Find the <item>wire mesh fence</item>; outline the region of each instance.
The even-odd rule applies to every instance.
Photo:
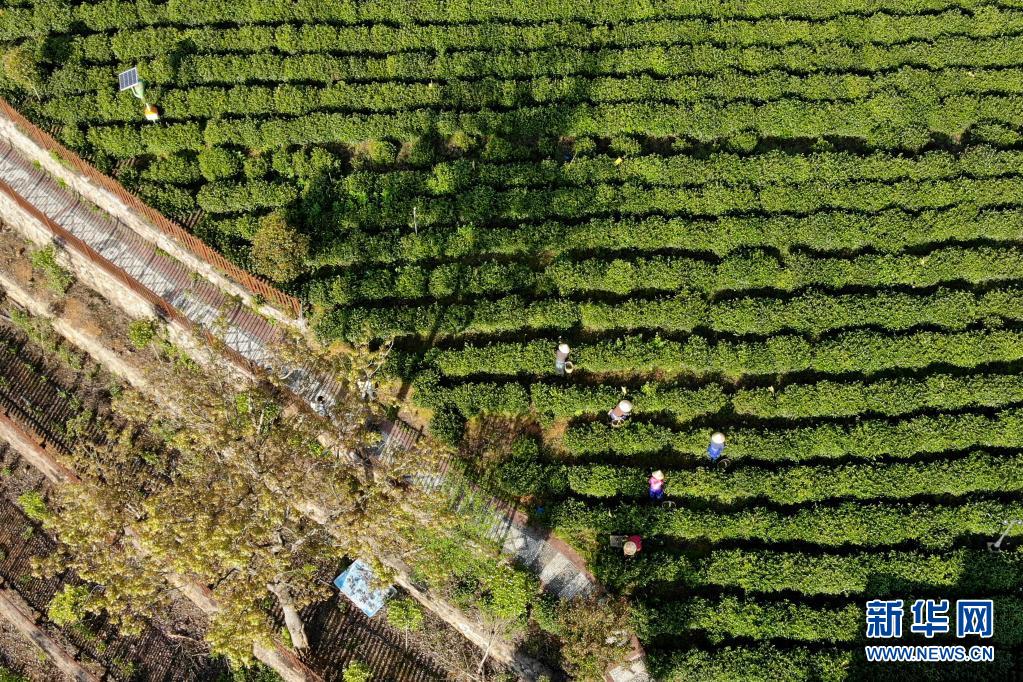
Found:
[[[54,235],[61,248],[71,249],[97,266],[124,286],[153,306],[154,312],[164,319],[178,322],[190,331],[200,334],[212,344],[223,345],[206,329],[199,326],[167,301],[157,295],[94,249],[87,243],[61,225],[52,220],[22,196],[4,180],[0,179],[0,192],[7,196],[25,212],[43,224]],[[225,346],[223,350],[231,360],[248,371],[255,372],[259,369],[254,363],[229,346]],[[46,179],[45,173],[37,170],[42,180]]]
[[[0,98],[0,113],[11,120],[35,142],[104,190],[113,195],[127,207],[180,244],[193,254],[268,303],[297,318],[301,312],[301,304],[298,299],[283,292],[234,264],[181,226],[149,206],[114,180],[101,172],[23,116],[6,101]]]

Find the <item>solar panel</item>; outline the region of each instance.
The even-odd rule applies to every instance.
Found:
[[[137,67],[132,67],[132,68],[118,74],[119,87],[119,91],[131,89],[139,83],[139,77]]]

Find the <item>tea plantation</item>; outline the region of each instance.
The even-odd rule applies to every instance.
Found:
[[[394,344],[388,368],[443,439],[471,444],[479,473],[582,551],[609,590],[629,596],[655,676],[667,680],[1012,679],[1023,644],[1023,556],[1010,536],[1000,554],[986,550],[1008,520],[1023,516],[1023,2],[976,0],[409,0],[6,1],[0,18],[5,96],[103,169],[236,260],[303,298],[317,333],[326,342]],[[906,599],[906,643],[994,644],[993,664],[867,664],[863,604],[872,599]],[[916,599],[993,598],[996,620],[992,640],[909,636],[909,603]],[[162,119],[147,124],[139,100],[117,90],[116,73],[135,64]],[[729,468],[712,465],[706,448],[714,431],[724,432]],[[608,535],[641,534],[643,550],[627,559]],[[607,414],[625,396],[635,407],[624,427],[611,428]],[[663,470],[667,505],[649,500],[646,478]],[[563,377],[554,370],[557,344],[568,343],[574,371]],[[477,446],[496,432],[520,434],[508,448]]]

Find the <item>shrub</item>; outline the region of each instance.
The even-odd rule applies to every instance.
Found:
[[[20,45],[8,48],[4,53],[2,59],[3,72],[8,79],[16,85],[39,97],[43,86],[43,76],[39,58],[37,46],[32,42],[25,42]]]
[[[37,491],[29,491],[20,495],[17,500],[18,505],[29,519],[38,522],[42,522],[48,519],[51,514],[41,493]]]
[[[832,507],[809,507],[780,511],[763,507],[746,507],[740,511],[726,513],[701,509],[677,509],[669,510],[632,503],[615,505],[608,508],[588,507],[576,500],[568,500],[552,506],[553,525],[559,532],[616,533],[639,533],[644,536],[657,535],[689,542],[700,539],[712,542],[753,538],[770,543],[810,542],[823,547],[858,545],[862,547],[885,548],[912,540],[927,549],[948,549],[959,538],[978,533],[987,533],[992,526],[988,519],[1019,512],[1023,506],[1016,503],[1000,503],[982,499],[959,505],[843,502]]]
[[[145,179],[155,182],[181,184],[185,185],[196,182],[202,177],[201,169],[194,156],[183,154],[179,154],[160,159],[153,159],[141,175]]]
[[[157,331],[155,323],[153,320],[142,319],[133,321],[129,326],[128,331],[128,337],[130,342],[136,349],[141,350],[147,347],[152,342],[156,335]]]
[[[388,602],[386,614],[388,621],[392,627],[405,632],[411,632],[418,631],[422,626],[424,618],[422,610],[417,601],[410,597],[405,597],[398,599],[394,599]]]
[[[62,347],[59,335],[54,330],[49,318],[33,316],[17,308],[10,310],[11,322],[34,342],[47,352],[56,353]]]
[[[323,342],[394,344],[382,371],[414,382],[413,400],[434,414],[432,432],[461,445],[470,419],[482,426],[467,466],[500,495],[545,508],[541,516],[584,551],[602,583],[636,596],[635,618],[657,679],[828,681],[864,674],[856,611],[866,595],[905,598],[937,590],[999,598],[1000,642],[1023,637],[1012,592],[1020,582],[1023,552],[983,553],[1000,520],[1019,516],[1023,481],[1023,381],[1016,377],[1023,349],[1023,157],[1019,126],[1023,87],[1023,9],[979,0],[777,0],[767,3],[522,1],[395,4],[272,0],[245,3],[16,0],[0,11],[6,89],[18,94],[23,109],[164,213],[205,215],[194,230],[228,256],[303,295]],[[459,551],[432,552],[431,587],[521,629],[526,611],[563,637],[568,668],[582,680],[602,673],[601,608],[568,614],[551,599],[535,604],[530,582],[476,560],[476,545],[451,536]],[[136,101],[111,89],[112,67],[138,63],[165,115],[159,126],[141,122]],[[605,415],[625,386],[636,410],[625,428],[610,429]],[[608,546],[607,533],[642,533],[644,550],[630,560]],[[708,436],[718,428],[728,435],[728,470],[707,463]],[[649,503],[646,480],[653,466],[668,473],[667,508]],[[44,321],[10,317],[55,353],[66,353]],[[555,375],[554,347],[569,342],[575,374]],[[991,666],[992,677],[1011,679],[1012,656]],[[976,671],[948,665],[939,677],[964,680]],[[899,679],[904,667],[869,670],[877,679]],[[388,613],[404,625],[406,604],[395,601]]]
[[[252,260],[256,271],[276,282],[288,282],[294,280],[304,271],[309,252],[309,238],[290,225],[281,213],[275,211],[262,219],[252,242]]]
[[[345,668],[342,675],[344,682],[370,682],[373,678],[372,672],[366,663],[356,660],[349,663]]]
[[[566,669],[574,679],[595,681],[603,680],[605,671],[614,665],[623,661],[631,649],[630,634],[632,630],[628,608],[624,601],[608,598],[587,597],[564,601],[559,605],[555,631],[562,643],[561,654]]]
[[[68,32],[71,27],[73,14],[71,4],[66,0],[37,0],[33,4],[33,28],[38,35],[46,35],[52,33],[60,34]]]
[[[476,586],[477,592],[475,602],[484,613],[498,620],[523,623],[528,613],[528,607],[535,595],[536,589],[535,578],[523,568],[500,563],[496,568],[477,575],[478,582]]]
[[[471,135],[463,131],[459,130],[454,132],[447,140],[448,149],[457,154],[465,154],[475,146],[476,142]]]
[[[1006,408],[992,412],[991,416],[981,413],[927,414],[900,420],[873,419],[844,424],[823,423],[796,427],[772,429],[735,428],[729,432],[729,457],[748,458],[760,461],[799,461],[816,458],[834,459],[848,456],[869,459],[887,456],[905,458],[920,454],[959,450],[980,446],[1009,447],[1023,432],[1023,413],[1017,408]],[[613,430],[603,424],[589,424],[570,428],[564,439],[565,450],[577,455],[614,452],[621,456],[668,451],[687,454],[701,458],[705,456],[709,432],[703,429],[676,430],[655,424],[636,422],[626,429]]]
[[[0,682],[30,682],[28,678],[15,673],[4,666],[0,665]]]
[[[199,191],[196,197],[198,204],[207,212],[217,214],[249,211],[260,208],[281,208],[291,203],[297,197],[297,190],[291,185],[256,179],[245,183],[231,183],[221,182],[204,185]]]
[[[818,648],[803,649],[786,646],[783,650],[771,644],[761,644],[752,646],[728,646],[710,651],[695,649],[656,656],[651,661],[656,678],[670,682],[687,682],[691,680],[766,680],[775,679],[796,682],[838,682],[847,678],[849,669],[853,666],[853,653],[846,651],[822,651]]]
[[[242,170],[242,156],[236,152],[220,147],[213,147],[201,151],[198,156],[199,167],[203,177],[210,181],[214,181],[234,177]]]
[[[445,404],[436,410],[430,424],[430,431],[439,441],[452,445],[458,445],[462,440],[465,430],[466,419],[457,408],[449,404]]]
[[[1023,576],[1023,568],[1016,553],[992,555],[985,550],[961,549],[935,553],[918,550],[877,552],[865,551],[825,553],[815,550],[802,552],[755,549],[716,549],[708,557],[692,558],[654,549],[633,558],[625,558],[619,553],[603,552],[594,564],[595,572],[607,586],[632,590],[643,586],[653,591],[658,583],[690,586],[698,590],[707,585],[739,589],[749,593],[769,594],[782,592],[836,596],[867,595],[879,598],[911,593],[926,588],[956,589],[965,592],[1010,590]]]
[[[91,591],[85,586],[77,586],[65,585],[62,590],[53,597],[48,606],[47,615],[50,620],[60,626],[64,626],[76,624],[82,621],[86,613],[86,605]]]
[[[557,470],[552,471],[540,464],[535,462],[514,459],[502,463],[496,468],[493,483],[497,488],[507,495],[513,498],[522,498],[530,496],[540,496],[551,490],[564,490],[563,482],[550,478],[562,472]]]
[[[250,156],[243,161],[243,172],[246,178],[250,180],[257,180],[266,176],[270,169],[270,164],[266,157],[259,156]]]
[[[541,629],[552,634],[557,634],[559,627],[559,613],[561,605],[561,600],[554,596],[546,593],[541,595],[533,602],[530,614],[531,620],[537,624]]]
[[[640,142],[634,138],[630,137],[617,137],[611,140],[610,150],[611,154],[623,157],[630,157],[637,156],[642,153],[642,146]]]
[[[361,148],[356,149],[358,155],[355,157],[355,161],[366,162],[373,167],[384,168],[391,166],[395,163],[398,153],[398,148],[392,143],[385,140],[372,140],[365,143]]]
[[[163,183],[141,183],[138,187],[137,191],[140,197],[157,209],[168,215],[181,218],[187,217],[197,207],[191,192],[182,187]]]
[[[73,275],[56,262],[56,248],[52,245],[31,253],[32,266],[42,272],[49,288],[55,293],[59,295],[65,294],[75,280]]]

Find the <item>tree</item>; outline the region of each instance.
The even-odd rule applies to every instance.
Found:
[[[4,53],[2,60],[4,72],[8,79],[20,87],[33,93],[37,98],[41,96],[41,90],[43,79],[38,48],[33,41],[28,41],[10,48]]]
[[[423,542],[416,568],[416,578],[428,585],[431,592],[441,595],[467,611],[487,640],[481,655],[472,664],[471,676],[481,677],[484,673],[492,648],[496,642],[508,639],[525,631],[530,601],[536,596],[539,583],[527,569],[504,559],[496,546],[480,541],[479,518],[463,511],[461,516],[449,519],[444,528],[421,533]]]
[[[252,261],[256,271],[276,282],[282,283],[292,281],[303,272],[310,247],[309,238],[292,227],[280,212],[274,211],[262,219],[252,241]]]
[[[106,610],[130,628],[164,599],[160,573],[184,574],[210,586],[220,606],[207,635],[212,649],[242,666],[250,662],[252,642],[271,643],[275,631],[266,606],[269,594],[278,602],[294,646],[308,646],[299,609],[330,594],[320,569],[333,569],[346,556],[404,555],[413,545],[419,520],[430,518],[423,503],[430,495],[409,484],[407,477],[423,472],[414,453],[390,466],[372,466],[363,454],[378,439],[370,421],[381,408],[361,400],[357,383],[379,360],[355,350],[345,354],[320,353],[294,342],[281,345],[281,363],[304,361],[301,367],[274,380],[286,383],[307,372],[336,379],[333,427],[327,434],[327,422],[291,402],[273,381],[244,381],[210,348],[203,362],[193,362],[154,343],[148,351],[161,359],[151,364],[146,380],[160,388],[161,402],[155,404],[136,390],[124,390],[112,405],[122,421],[102,443],[82,443],[73,456],[82,484],[62,487],[48,525],[62,541],[61,557],[52,566],[71,566],[84,578],[104,588],[88,607]]]

